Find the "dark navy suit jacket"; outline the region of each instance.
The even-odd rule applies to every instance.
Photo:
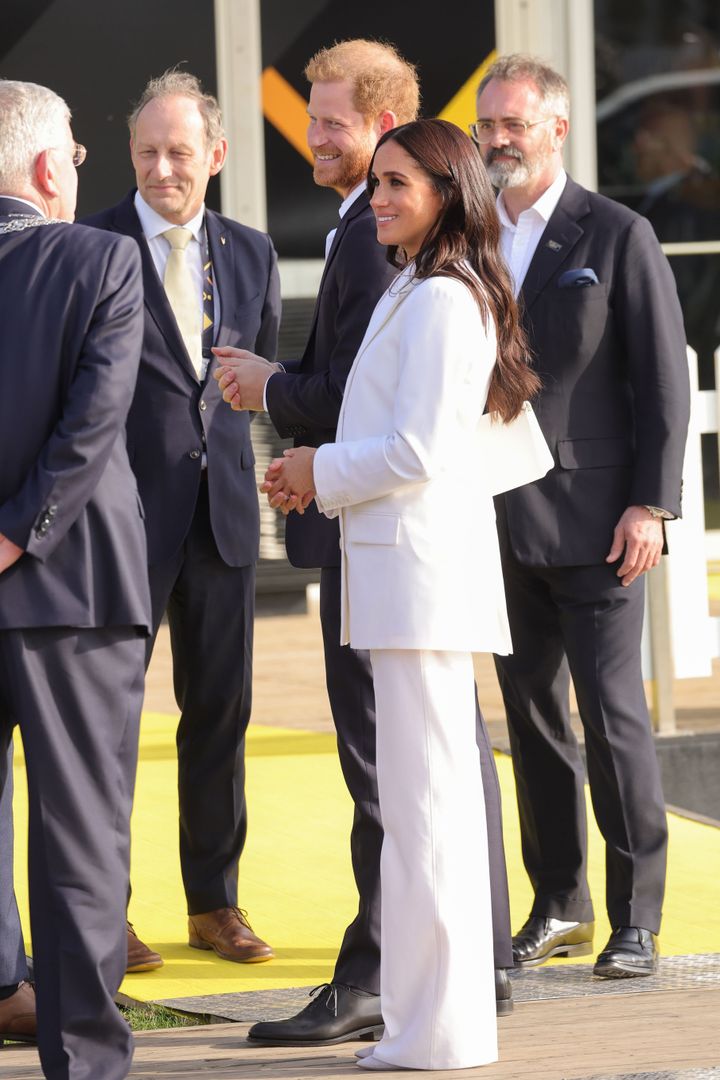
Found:
[[[541,567],[604,564],[618,519],[629,505],[652,505],[680,515],[681,476],[689,412],[689,382],[683,321],[673,274],[648,221],[618,203],[586,190],[570,178],[541,238],[525,278],[520,297],[523,319],[543,388],[533,405],[557,464],[545,478],[499,497],[498,505],[514,555],[522,563]],[[582,287],[560,287],[561,276],[573,269],[593,269],[598,283]]]
[[[269,416],[281,437],[294,437],[296,445],[318,446],[334,441],[339,413],[347,377],[377,302],[398,271],[387,262],[386,249],[377,242],[375,221],[367,196],[364,192],[357,198],[340,222],[327,259],[317,299],[308,343],[301,359],[296,362],[283,362],[288,374],[274,374],[267,385],[267,404]],[[300,567],[327,567],[340,565],[339,524],[318,514],[314,501],[303,515],[290,514],[286,524],[286,545],[290,563]]]
[[[69,223],[54,223],[0,235],[0,531],[27,552],[0,577],[0,629],[64,626],[86,628],[136,625],[149,628],[150,616],[145,537],[137,488],[126,451],[125,422],[135,386],[142,336],[142,285],[137,248],[127,240]],[[14,215],[34,213],[28,205],[0,195],[0,223]]]
[[[142,257],[146,317],[139,377],[127,425],[129,454],[145,508],[150,566],[176,554],[190,529],[199,490],[203,451],[207,456],[211,527],[222,559],[230,566],[248,565],[257,559],[259,539],[259,506],[248,412],[233,412],[225,403],[213,374],[217,361],[210,362],[205,380],[200,384],[178,329],[133,204],[134,190],[118,205],[86,219],[86,224],[134,237]],[[207,210],[205,218],[216,289],[220,298],[220,322],[214,344],[246,348],[271,360],[275,358],[280,314],[280,293],[275,251],[268,236]]]

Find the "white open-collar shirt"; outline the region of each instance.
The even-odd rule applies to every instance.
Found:
[[[516,224],[512,222],[505,208],[502,190],[497,197],[497,208],[501,226],[501,250],[513,278],[515,298],[519,294],[528,269],[547,224],[558,203],[567,182],[567,174],[562,168],[554,181],[531,207],[520,213]]]

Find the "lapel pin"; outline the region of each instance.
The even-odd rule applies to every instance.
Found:
[[[223,247],[226,243],[226,240],[224,236],[221,236],[220,239],[221,245],[223,245]]]
[[[553,240],[549,240],[546,245],[550,249],[555,252],[560,251],[563,245]]]

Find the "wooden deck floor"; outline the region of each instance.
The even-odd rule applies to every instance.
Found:
[[[656,1074],[681,1079],[684,1072],[720,1066],[720,989],[623,994],[523,1003],[499,1022],[500,1062],[484,1068],[428,1074],[434,1077],[464,1077],[482,1080],[583,1080]],[[336,1047],[297,1049],[254,1048],[245,1043],[245,1023],[138,1033],[131,1080],[191,1080],[212,1076],[230,1080],[291,1080],[308,1077],[330,1080],[362,1075],[355,1067],[353,1052],[358,1044],[342,1044]],[[0,1051],[0,1076],[5,1080],[38,1080],[42,1077],[36,1051],[31,1047],[6,1048]]]

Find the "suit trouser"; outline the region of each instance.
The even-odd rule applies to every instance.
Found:
[[[340,567],[326,567],[321,570],[320,610],[324,647],[327,688],[338,741],[339,758],[346,783],[354,804],[354,818],[351,836],[351,858],[359,896],[359,913],[345,932],[333,979],[377,994],[380,988],[380,896],[379,871],[383,832],[379,808],[375,759],[375,701],[369,653],[340,645]],[[502,817],[498,779],[488,732],[476,702],[477,743],[480,753],[489,849],[495,960],[495,967],[513,967],[507,879],[502,833]]]
[[[218,552],[211,528],[206,478],[204,474],[190,531],[175,557],[149,567],[153,615],[153,637],[148,650],[148,663],[162,616],[167,611],[173,660],[174,692],[181,714],[177,731],[180,858],[189,915],[200,914],[237,904],[238,864],[247,833],[247,813],[245,795],[245,734],[250,719],[255,576],[255,566],[229,567]]]
[[[623,588],[612,565],[559,568],[524,568],[505,550],[503,566],[514,653],[495,659],[507,714],[516,781],[524,862],[535,891],[532,915],[582,921],[592,920],[593,912],[587,880],[587,833],[583,763],[569,720],[569,675],[573,680],[584,731],[588,778],[595,816],[606,844],[606,900],[611,926],[632,925],[659,932],[666,871],[667,828],[660,776],[642,682],[640,648],[644,603],[644,579]]]
[[[145,643],[134,627],[93,629],[34,629],[0,631],[0,736],[4,755],[15,724],[21,729],[27,769],[29,808],[29,865],[30,911],[37,999],[38,1045],[44,1075],[51,1080],[122,1080],[130,1069],[133,1037],[113,1002],[126,968],[125,896],[129,872],[129,825],[136,768]]]
[[[14,891],[13,868],[13,853],[14,845],[12,807],[13,783],[12,765],[13,759],[11,744],[6,753],[2,753],[3,739],[0,733],[0,989],[16,985],[28,977],[23,936]]]
[[[380,1060],[403,1066],[428,1069],[467,1068],[498,1060],[490,885],[481,767],[476,739],[474,679],[471,654],[413,650],[371,650],[377,714],[377,773],[384,834],[381,862],[382,903],[381,998],[385,1032],[374,1053]]]

